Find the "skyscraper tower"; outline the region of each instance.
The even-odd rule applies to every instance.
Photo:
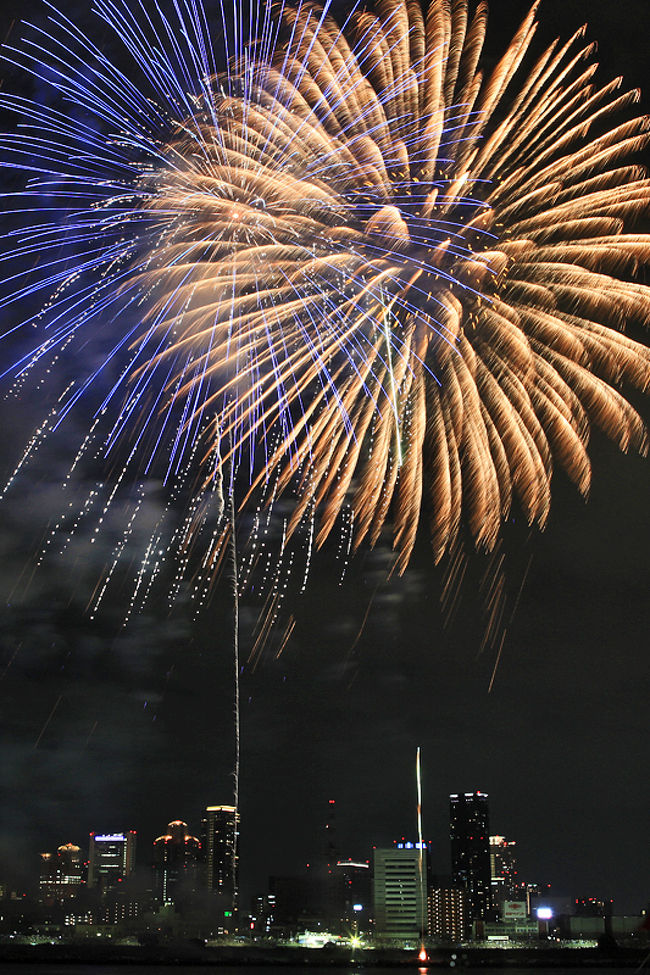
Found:
[[[88,887],[98,887],[104,892],[113,889],[132,874],[135,864],[136,831],[132,830],[125,833],[102,834],[90,833],[88,883]]]
[[[181,896],[195,893],[199,885],[199,870],[202,850],[200,841],[188,832],[187,824],[182,821],[173,821],[168,824],[168,832],[155,840],[153,846],[153,866],[154,894],[163,904],[176,903]]]
[[[507,839],[499,834],[489,837],[490,848],[491,878],[493,893],[498,898],[514,898],[518,881],[516,853],[516,842]]]
[[[207,889],[220,899],[219,911],[223,911],[225,930],[233,930],[238,903],[238,858],[239,814],[233,805],[214,805],[206,808],[202,821],[202,844],[205,861]]]
[[[486,920],[492,910],[488,798],[487,794],[478,791],[471,793],[450,795],[450,830],[452,873],[454,882],[468,892],[472,920]]]

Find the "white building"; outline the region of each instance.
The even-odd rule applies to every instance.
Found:
[[[374,849],[374,870],[373,893],[376,932],[379,937],[391,939],[417,939],[428,932],[426,895],[429,858],[428,850],[419,850],[416,844],[406,843],[388,849]]]

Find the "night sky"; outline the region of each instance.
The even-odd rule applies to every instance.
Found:
[[[648,634],[650,630],[650,461],[624,455],[596,434],[592,436],[593,488],[587,505],[559,474],[548,530],[531,533],[514,518],[506,532],[510,620],[491,692],[496,650],[479,651],[481,635],[480,560],[470,563],[455,619],[444,628],[440,608],[441,575],[423,539],[404,578],[387,580],[388,548],[359,555],[341,587],[331,551],[316,559],[308,591],[295,603],[295,634],[278,660],[269,653],[242,674],[241,854],[244,895],[265,891],[268,874],[297,872],[320,850],[327,799],[336,799],[339,854],[366,859],[372,848],[415,833],[415,749],[422,746],[425,834],[432,842],[434,870],[449,871],[448,793],[481,789],[490,795],[491,830],[518,841],[520,878],[551,885],[555,895],[614,897],[616,913],[638,913],[650,900],[648,741],[650,737]],[[37,853],[71,840],[85,846],[88,831],[138,829],[139,861],[147,863],[149,845],[171,819],[182,818],[198,833],[202,806],[232,800],[232,676],[227,591],[222,590],[197,624],[182,610],[169,619],[155,607],[119,630],[122,594],[115,593],[100,619],[92,623],[83,610],[100,567],[110,551],[112,525],[94,547],[78,545],[62,563],[50,559],[25,588],[42,528],[55,513],[53,500],[67,460],[63,435],[49,446],[19,491],[0,504],[2,787],[0,874],[23,882],[37,875]],[[589,8],[589,37],[600,40],[601,80],[623,73],[629,86],[642,85],[647,73],[648,10],[644,0],[584,4],[578,0],[543,0],[541,39],[573,33]],[[47,386],[30,397],[0,401],[3,467],[9,471],[48,404]],[[493,0],[489,50],[501,53],[528,4]],[[248,596],[242,605],[242,656],[245,660],[258,605]],[[66,12],[88,22],[86,4],[63,1]],[[650,400],[632,399],[650,422]],[[11,22],[11,8],[2,13],[2,37]],[[153,519],[158,498],[148,500]]]

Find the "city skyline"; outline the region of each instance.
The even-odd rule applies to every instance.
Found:
[[[152,872],[153,894],[164,904],[175,899],[171,894],[178,885],[178,869],[203,864],[202,877],[193,879],[193,883],[217,894],[233,890],[233,806],[207,806],[202,813],[202,841],[188,832],[188,823],[177,819],[167,823],[168,832],[149,841],[132,828],[103,834],[92,830],[88,835],[87,849],[69,841],[60,844],[54,852],[40,852],[31,866],[41,861],[41,877],[56,876],[58,884],[79,883],[83,869],[83,881],[103,894],[115,891],[117,883],[133,877],[136,871]],[[495,908],[498,901],[516,900],[534,888],[536,898],[573,896],[567,892],[551,894],[552,882],[542,883],[517,875],[512,848],[522,843],[497,834],[469,835],[487,824],[486,810],[472,810],[472,802],[479,796],[484,806],[490,801],[486,793],[476,790],[463,796],[469,808],[459,811],[455,804],[459,794],[450,795],[449,840],[449,861],[446,873],[434,873],[431,867],[431,850],[440,844],[428,838],[421,843],[426,855],[424,874],[428,887],[445,885],[463,890],[468,894],[467,909],[477,920]],[[344,838],[341,849],[322,849],[322,834],[314,837],[311,860],[304,864],[304,874],[316,879],[339,872],[337,868],[355,870],[371,868],[372,856],[364,861],[345,855],[347,844]],[[394,854],[394,864],[403,859],[408,874],[413,871],[413,884],[417,882],[420,843],[408,833],[394,839],[389,846],[379,846],[369,837],[359,854]],[[583,911],[593,908],[610,911],[615,898],[584,896],[573,898]],[[489,903],[485,896],[485,859],[490,865]],[[379,872],[385,873],[387,866],[382,861]],[[335,805],[336,800],[329,799],[328,806]],[[234,886],[239,889],[238,878]]]
[[[188,823],[178,819],[168,822],[168,832],[149,840],[134,829],[105,833],[89,832],[87,850],[67,840],[57,846],[63,865],[71,858],[80,870],[86,853],[87,887],[96,887],[103,893],[116,890],[116,879],[124,880],[137,873],[142,883],[150,873],[153,894],[164,905],[188,881],[186,891],[205,888],[217,895],[220,905],[246,912],[250,900],[272,890],[273,874],[257,889],[247,877],[237,879],[233,889],[233,806],[213,805],[203,809],[201,816],[201,841],[188,832]],[[463,909],[468,919],[488,919],[501,901],[525,900],[530,914],[530,891],[540,903],[566,901],[587,907],[592,904],[617,904],[629,902],[626,892],[561,889],[552,877],[533,877],[514,869],[513,848],[526,850],[526,836],[512,840],[489,830],[488,794],[477,789],[469,793],[449,795],[449,805],[447,862],[442,853],[445,841],[441,836],[424,840],[426,851],[425,872],[427,888],[442,886],[466,891],[467,900]],[[386,845],[366,836],[364,848],[350,851],[345,836],[345,823],[336,817],[336,800],[330,799],[325,806],[327,829],[337,829],[337,843],[331,842],[331,834],[317,829],[301,869],[287,871],[278,860],[274,874],[311,877],[313,882],[321,882],[326,874],[332,875],[338,868],[370,866],[375,857],[373,876],[413,871],[413,884],[417,885],[418,842],[413,827]],[[50,862],[57,854],[40,852],[42,877]],[[34,856],[31,871],[32,888],[39,857]],[[650,901],[640,904],[634,914],[650,908]],[[366,861],[357,860],[367,854]]]
[[[426,537],[418,546],[406,576],[386,581],[391,554],[387,543],[352,560],[343,590],[332,549],[319,554],[308,590],[299,601],[292,639],[279,657],[248,663],[258,606],[250,596],[242,600],[242,767],[241,772],[242,872],[252,893],[285,856],[295,872],[309,859],[327,798],[336,796],[340,824],[347,821],[348,855],[357,856],[365,832],[384,845],[402,832],[415,836],[413,754],[422,744],[424,760],[424,833],[439,839],[432,852],[434,872],[449,872],[445,836],[448,794],[480,787],[490,794],[493,830],[516,839],[521,872],[564,889],[611,896],[623,911],[639,910],[648,899],[647,824],[650,805],[643,744],[650,736],[647,656],[650,516],[650,463],[633,455],[622,457],[597,434],[591,446],[596,476],[587,506],[559,475],[548,530],[533,536],[516,512],[503,544],[511,558],[510,605],[515,608],[502,649],[479,651],[484,626],[477,592],[484,563],[468,568],[463,603],[447,629],[439,605],[441,574],[433,565]],[[134,824],[142,834],[158,836],[170,816],[179,816],[199,836],[198,812],[210,797],[227,804],[232,799],[232,665],[228,634],[229,594],[221,590],[197,623],[183,610],[170,620],[163,605],[121,627],[124,594],[118,593],[95,622],[88,619],[86,582],[112,549],[100,538],[92,556],[73,550],[63,569],[52,562],[41,567],[22,602],[13,597],[18,581],[32,574],[35,507],[48,511],[54,484],[65,468],[56,442],[37,473],[29,501],[21,493],[0,506],[3,602],[0,698],[3,714],[3,787],[0,862],[20,879],[25,858],[46,836],[49,849],[84,836],[81,826]],[[623,73],[628,86],[646,84],[643,105],[648,106],[646,32],[634,28],[648,21],[642,0],[618,4],[590,4],[588,38],[599,41],[602,82]],[[12,471],[16,451],[41,419],[39,396],[24,402],[2,401],[2,419],[14,442],[2,447],[3,467]],[[568,35],[584,21],[583,4],[544,0],[539,40]],[[499,54],[530,3],[492,1],[489,22],[490,56]],[[22,5],[10,0],[0,23],[2,37]],[[65,9],[86,19],[85,4],[70,0]],[[640,394],[634,403],[648,420],[650,407]],[[155,486],[148,514],[154,520],[158,502]]]
[[[175,918],[173,931],[221,937],[238,932],[243,937],[269,939],[277,944],[287,939],[310,940],[309,932],[318,932],[317,938],[369,939],[378,946],[389,943],[485,943],[494,940],[516,944],[542,944],[550,933],[563,941],[591,941],[600,936],[644,941],[650,904],[629,916],[622,915],[613,899],[597,894],[562,894],[548,885],[514,877],[512,855],[507,856],[512,884],[505,888],[495,851],[511,850],[517,844],[499,835],[489,835],[489,796],[479,790],[449,797],[450,873],[436,874],[431,871],[430,844],[396,839],[389,848],[373,846],[371,860],[337,859],[329,830],[336,825],[335,800],[328,800],[327,824],[320,836],[321,852],[302,875],[269,876],[266,887],[244,902],[236,885],[228,889],[233,877],[233,836],[237,827],[232,806],[208,806],[203,813],[204,849],[180,819],[169,822],[167,832],[149,844],[149,862],[134,870],[136,832],[89,834],[89,859],[84,863],[81,848],[70,843],[60,845],[56,854],[41,854],[40,879],[26,894],[2,888],[2,897],[11,901],[19,932],[24,930],[24,918],[76,928],[73,936],[88,937],[97,925],[105,925],[108,938],[150,931],[153,937]],[[22,916],[16,913],[16,904],[23,903]],[[492,880],[486,889],[486,866]]]

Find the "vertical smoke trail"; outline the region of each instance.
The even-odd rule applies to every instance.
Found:
[[[426,892],[425,877],[423,865],[423,840],[422,817],[422,797],[421,774],[421,750],[419,745],[416,752],[417,811],[418,845],[419,854],[418,863],[420,890],[421,911],[420,924],[421,946],[420,951],[418,956],[420,961],[427,961],[427,955],[424,940],[426,932]]]
[[[233,917],[237,919],[238,896],[237,878],[238,874],[239,804],[240,760],[240,677],[239,644],[239,580],[236,535],[236,515],[233,462],[231,457],[230,463],[229,520],[229,553],[232,578],[232,623],[234,686],[233,714],[234,720],[234,742],[235,748],[233,778],[233,804],[235,808],[234,822],[235,822],[233,850]]]

